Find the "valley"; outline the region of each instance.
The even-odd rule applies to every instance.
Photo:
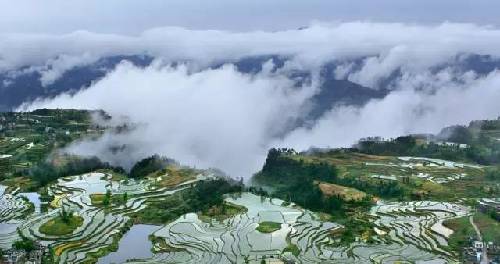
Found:
[[[415,136],[386,140],[363,140],[354,148],[336,149],[315,149],[300,153],[288,148],[271,149],[262,168],[247,182],[229,177],[217,169],[199,169],[183,165],[171,159],[154,155],[139,161],[128,171],[91,157],[73,155],[61,151],[66,145],[84,138],[96,138],[115,127],[99,127],[92,121],[96,114],[106,118],[106,113],[70,110],[39,110],[29,113],[5,113],[0,116],[4,128],[0,133],[0,246],[4,259],[32,260],[36,263],[311,263],[445,263],[466,262],[471,256],[469,249],[476,235],[468,218],[472,216],[485,243],[493,245],[488,251],[490,260],[498,256],[495,245],[500,245],[500,230],[498,226],[498,207],[500,195],[500,184],[498,170],[496,139],[469,140],[466,148],[460,146],[461,142],[445,144]],[[469,129],[479,129],[481,134],[497,138],[500,121],[484,121],[488,126],[484,129],[473,123]],[[492,149],[482,156],[472,155],[477,148]]]

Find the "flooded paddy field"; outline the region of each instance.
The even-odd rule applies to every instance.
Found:
[[[77,263],[84,262],[90,254],[106,249],[118,240],[128,230],[132,223],[127,215],[145,208],[145,202],[151,199],[158,199],[175,193],[186,188],[192,183],[207,177],[201,174],[194,180],[184,182],[172,188],[158,188],[149,180],[136,181],[132,180],[112,181],[110,175],[102,173],[90,173],[82,175],[62,178],[48,188],[49,195],[54,195],[51,205],[53,209],[43,213],[33,209],[34,206],[25,195],[12,193],[4,194],[5,187],[1,188],[2,194],[0,201],[0,247],[4,249],[10,248],[13,242],[20,239],[20,235],[39,242],[43,245],[52,247],[59,263]],[[55,217],[61,212],[62,208],[67,211],[71,211],[83,218],[83,223],[70,234],[62,236],[52,236],[40,232],[40,227]],[[111,206],[106,208],[93,205],[91,199],[92,195],[105,193],[108,189],[114,195],[129,194],[126,202],[117,206]],[[24,217],[27,213],[30,217]]]
[[[196,213],[187,213],[163,226],[135,225],[130,221],[130,214],[142,210],[149,201],[157,201],[184,189],[192,187],[199,180],[209,178],[211,175],[201,175],[172,187],[157,187],[152,179],[134,180],[114,180],[107,173],[90,173],[82,175],[62,178],[48,187],[49,194],[54,196],[51,205],[53,209],[43,213],[35,208],[36,197],[24,198],[25,194],[4,193],[5,187],[1,187],[0,210],[0,248],[7,249],[22,235],[53,248],[58,263],[88,263],[90,258],[99,263],[259,263],[263,259],[289,259],[301,263],[333,262],[348,263],[392,263],[396,261],[407,263],[437,261],[432,263],[443,263],[454,261],[455,257],[447,247],[447,238],[452,231],[441,225],[444,220],[469,214],[468,207],[452,203],[424,201],[420,202],[380,202],[368,212],[376,234],[369,243],[360,239],[348,245],[341,245],[333,234],[344,227],[334,222],[322,221],[317,214],[278,199],[271,199],[244,192],[238,195],[226,196],[225,202],[245,207],[246,211],[221,221],[201,219]],[[52,236],[40,232],[40,227],[58,215],[63,208],[72,211],[83,218],[83,223],[71,233],[63,236]],[[115,195],[129,194],[126,202],[105,208],[93,203],[92,196],[98,194],[102,195],[108,191]],[[273,222],[278,228],[265,232],[259,231],[258,226]],[[107,254],[101,256],[104,250]]]
[[[320,221],[317,215],[309,211],[290,206],[284,206],[281,200],[264,198],[244,192],[240,197],[228,197],[225,201],[248,207],[248,212],[222,222],[205,223],[199,219],[196,214],[187,214],[152,234],[156,237],[155,256],[135,263],[174,263],[180,259],[184,263],[260,263],[262,258],[286,258],[301,263],[338,262],[343,263],[393,263],[397,261],[404,263],[424,262],[435,263],[447,263],[456,259],[447,248],[446,238],[452,232],[440,223],[447,219],[468,214],[468,208],[454,204],[431,202],[399,203],[381,203],[373,208],[370,213],[373,217],[375,226],[379,234],[374,238],[375,242],[367,243],[359,241],[346,246],[338,246],[331,234],[342,227],[336,223]],[[271,233],[262,233],[256,230],[260,222],[271,221],[281,224],[281,228]],[[289,252],[289,248],[295,248],[296,255]]]

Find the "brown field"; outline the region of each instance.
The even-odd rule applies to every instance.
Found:
[[[339,196],[346,201],[357,201],[361,200],[366,197],[366,193],[363,192],[356,189],[343,186],[335,184],[327,183],[319,183],[319,187],[323,194],[328,197],[335,196]]]

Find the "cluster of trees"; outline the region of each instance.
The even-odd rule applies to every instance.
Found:
[[[162,169],[168,165],[170,164],[174,164],[175,162],[174,160],[162,157],[158,155],[155,155],[151,156],[141,160],[134,165],[130,171],[129,176],[133,178],[136,178],[143,177],[149,174]]]
[[[440,144],[431,143],[427,144],[416,144],[416,139],[411,136],[400,137],[390,141],[384,142],[370,140],[359,142],[358,147],[360,151],[368,154],[387,155],[405,155],[422,156],[459,161],[470,161],[485,165],[500,164],[500,142],[494,136],[500,134],[500,119],[496,120],[485,120],[473,121],[467,126],[453,126],[445,128],[434,138],[441,141],[445,141],[460,144],[467,144],[468,148],[460,148],[457,146],[451,146]]]
[[[436,144],[431,142],[428,144],[417,144],[416,138],[412,136],[404,136],[388,141],[369,141],[371,140],[360,141],[357,146],[357,150],[365,154],[393,156],[422,156],[450,160],[467,160],[466,149],[461,149],[457,146],[449,146]]]
[[[112,166],[106,162],[102,162],[98,157],[78,157],[72,156],[66,158],[62,165],[49,161],[43,161],[28,170],[20,171],[15,175],[29,175],[40,186],[44,186],[51,182],[55,181],[59,178],[71,175],[76,175],[91,172],[100,169],[109,169],[121,174],[127,174],[124,168]],[[177,164],[176,161],[157,155],[153,155],[137,162],[132,168],[128,174],[129,177],[134,178],[138,178],[146,176],[151,173],[162,170],[165,170],[165,167],[171,164]],[[184,170],[180,170],[181,174]]]
[[[496,167],[491,167],[486,169],[485,173],[485,177],[489,180],[494,181],[499,181],[500,183],[500,166],[494,166]]]
[[[18,233],[21,239],[16,241],[12,244],[12,248],[16,249],[17,250],[23,250],[27,252],[33,251],[35,248],[35,242],[32,240],[24,236],[20,230],[18,230]]]
[[[174,220],[184,214],[191,212],[199,212],[204,211],[214,206],[220,206],[224,204],[223,195],[228,193],[241,192],[243,187],[240,183],[231,182],[225,179],[217,179],[213,180],[201,181],[197,183],[193,187],[177,193],[160,200],[160,201],[150,203],[147,207],[140,212],[134,215],[138,222],[156,224],[162,224]]]
[[[73,216],[73,212],[71,210],[67,211],[64,206],[63,206],[60,212],[59,211],[59,216],[63,223],[69,224]]]
[[[108,189],[105,194],[103,199],[102,204],[105,206],[109,206],[111,202],[111,191]]]
[[[491,208],[487,210],[486,209],[484,213],[493,219],[497,221],[500,221],[500,212],[498,211],[494,208]]]
[[[152,202],[148,203],[147,207],[139,212],[135,213],[133,216],[136,222],[140,223],[155,224],[164,224],[168,222],[172,221],[176,219],[180,216],[187,213],[191,212],[189,206],[183,198],[183,196],[180,192],[166,197],[160,201]]]
[[[342,214],[346,204],[349,203],[353,206],[363,206],[367,205],[371,202],[367,200],[361,201],[353,201],[345,202],[342,198],[337,196],[325,197],[319,188],[317,183],[322,182],[337,183],[339,180],[335,166],[324,162],[314,163],[292,158],[288,156],[288,152],[284,152],[279,149],[272,148],[269,152],[264,166],[261,172],[255,175],[254,180],[259,183],[273,186],[276,190],[274,194],[280,197],[286,201],[292,201],[304,207],[312,210],[325,212],[335,215]]]
[[[76,175],[91,172],[100,169],[111,169],[117,172],[123,173],[124,172],[122,168],[113,167],[109,164],[105,162],[100,161],[97,157],[81,158],[72,157],[66,161],[63,165],[57,165],[53,162],[48,161],[40,163],[26,172],[39,186],[44,186],[49,183],[59,178],[71,175]]]
[[[190,208],[191,208],[195,211],[204,211],[213,206],[219,206],[223,205],[224,199],[224,194],[239,192],[243,191],[243,184],[241,183],[229,182],[228,180],[220,178],[221,179],[202,181],[198,183],[192,188],[189,190],[185,196],[185,198],[188,202]]]
[[[265,163],[261,172],[255,175],[255,179],[267,183],[293,185],[300,185],[305,183],[304,181],[310,182],[315,181],[333,182],[337,176],[337,171],[335,166],[323,162],[321,163],[312,163],[287,157],[287,152],[283,152],[279,149],[272,148],[268,153]]]
[[[53,117],[54,121],[56,121],[59,123],[69,123],[69,121],[84,122],[89,122],[90,120],[90,112],[85,110],[67,109],[38,109],[33,111],[32,110],[31,114],[41,116],[48,116]]]
[[[18,172],[19,175],[29,175],[39,186],[43,186],[59,178],[71,175],[76,175],[91,172],[100,169],[110,169],[118,173],[127,174],[124,168],[112,166],[108,162],[103,162],[96,157],[69,157],[62,165],[58,165],[50,161],[45,161],[40,163],[28,170]],[[151,173],[165,168],[167,165],[176,163],[174,160],[158,156],[159,155],[153,155],[136,163],[128,174],[129,177],[136,178],[143,177]]]
[[[401,156],[420,156],[457,161],[467,161],[485,165],[497,164],[500,163],[500,142],[484,134],[478,136],[467,140],[463,139],[457,141],[464,136],[453,137],[456,143],[468,142],[468,148],[461,148],[457,145],[451,146],[431,142],[428,144],[416,144],[416,137],[410,136],[399,137],[393,140],[383,142],[377,141],[362,141],[358,143],[357,147],[360,152],[367,154],[378,155]]]
[[[24,250],[28,252],[29,252],[35,249],[35,245],[34,241],[27,239],[23,238],[23,239],[16,241],[12,244],[12,247],[18,250]]]
[[[360,180],[356,178],[348,177],[343,178],[339,178],[336,183],[342,185],[352,187],[365,192],[382,197],[389,198],[402,198],[407,194],[404,187],[397,181],[380,180],[371,182]]]
[[[407,155],[409,151],[414,151],[416,146],[417,146],[415,137],[409,136],[405,136],[403,137],[399,137],[393,140],[387,141],[374,141],[368,140],[360,141],[358,144],[359,149],[363,152],[368,154],[381,155]]]

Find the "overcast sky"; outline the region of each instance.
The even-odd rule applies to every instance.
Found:
[[[71,0],[52,0],[48,1],[30,0],[0,0],[0,33],[26,32],[49,33],[66,33],[78,30],[85,30],[104,33],[137,34],[149,28],[168,26],[179,26],[194,29],[222,29],[236,31],[261,30],[277,30],[290,29],[306,26],[312,21],[341,21],[366,20],[379,22],[440,23],[444,21],[459,22],[469,22],[482,25],[500,25],[500,17],[497,12],[500,8],[500,1],[496,0],[375,0],[217,0]]]
[[[394,137],[410,133],[436,133],[443,127],[456,124],[466,124],[471,120],[496,118],[499,112],[500,88],[500,70],[482,75],[452,67],[439,67],[463,59],[460,55],[472,53],[500,57],[500,0],[192,0],[0,0],[0,70],[10,71],[8,77],[38,71],[42,85],[48,85],[76,66],[88,65],[105,56],[147,54],[159,59],[151,67],[139,68],[125,62],[86,89],[25,105],[26,109],[43,108],[68,108],[101,109],[115,117],[127,116],[127,120],[139,126],[130,133],[115,135],[111,133],[97,140],[79,142],[68,149],[73,153],[98,156],[103,160],[126,167],[143,158],[156,153],[179,160],[183,164],[220,168],[234,176],[249,176],[261,168],[270,147],[291,147],[303,151],[311,147],[348,147],[361,137],[372,136]],[[300,88],[288,77],[298,70],[311,72],[313,76],[319,76],[319,65],[332,61],[339,62],[334,75],[374,89],[395,73],[402,73],[389,86],[392,92],[382,100],[373,100],[361,107],[342,105],[328,111],[310,127],[295,128],[289,132],[290,126],[308,114],[312,96],[319,91],[319,81],[305,82]],[[220,62],[234,61],[244,57],[270,54],[283,55],[289,58],[283,69],[272,73],[272,61],[264,63],[262,72],[255,74],[242,74],[230,65],[217,69],[202,67]],[[191,63],[177,67],[168,67],[170,61],[187,61]],[[112,150],[117,146],[127,146],[126,150],[117,154]],[[360,58],[364,61],[359,66],[352,61]],[[47,33],[51,34],[18,34],[14,33]]]

